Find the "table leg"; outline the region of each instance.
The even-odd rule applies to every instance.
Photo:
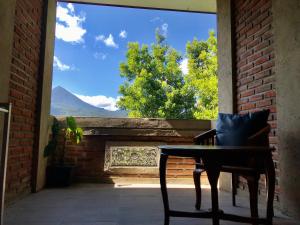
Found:
[[[164,210],[164,225],[169,225],[169,217],[170,219],[169,210],[169,205],[167,189],[166,182],[166,165],[168,157],[168,155],[162,154],[161,153],[160,161],[160,165],[159,169],[160,173],[160,183],[162,196],[163,200]]]
[[[274,197],[275,187],[275,171],[274,164],[272,158],[272,154],[270,154],[270,155],[266,161],[266,170],[267,188],[268,188],[267,195],[267,223],[268,225],[272,225],[272,220],[274,215],[273,206]]]
[[[258,212],[258,188],[259,178],[260,178],[259,174],[251,176],[246,176],[249,192],[250,203],[251,215],[252,218],[256,218],[257,219],[259,217]],[[257,222],[253,222],[252,225],[258,225],[258,223]]]
[[[238,174],[234,173],[232,173],[232,205],[235,206],[236,206],[236,198],[237,192],[238,178]]]
[[[217,189],[218,180],[220,173],[220,169],[215,163],[214,167],[213,165],[206,168],[208,179],[211,187],[211,191],[212,209],[212,213],[213,225],[219,225],[219,213],[220,215],[218,200],[218,187]]]
[[[201,161],[199,160],[201,159],[196,157],[195,160],[196,164],[195,169],[193,173],[194,185],[195,185],[196,199],[195,208],[198,210],[200,210],[201,206],[201,172],[198,170],[201,168],[198,168]]]

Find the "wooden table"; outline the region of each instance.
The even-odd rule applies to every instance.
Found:
[[[163,201],[165,218],[164,223],[165,225],[169,225],[169,217],[182,217],[205,218],[212,218],[213,225],[219,225],[219,220],[228,220],[238,222],[257,224],[263,224],[272,225],[273,211],[273,204],[275,185],[275,173],[274,164],[272,158],[272,154],[273,148],[266,147],[236,146],[232,147],[228,146],[214,146],[192,145],[166,145],[158,147],[161,149],[160,168],[160,182]],[[267,182],[267,212],[266,218],[254,218],[241,216],[232,214],[228,214],[219,209],[217,184],[222,167],[228,165],[229,161],[231,166],[234,164],[231,159],[239,159],[238,162],[249,162],[248,168],[244,166],[248,163],[242,165],[244,169],[263,171],[265,173]],[[169,206],[168,196],[166,184],[166,165],[168,156],[187,157],[199,157],[202,159],[208,178],[211,188],[211,197],[212,207],[211,211],[188,212],[171,210]],[[249,165],[253,165],[250,168]],[[258,163],[253,163],[254,162],[260,162]]]

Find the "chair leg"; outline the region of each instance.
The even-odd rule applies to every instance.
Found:
[[[258,218],[258,188],[259,176],[255,176],[253,177],[248,177],[246,178],[247,180],[249,190],[250,200],[251,217],[254,218]],[[251,224],[256,225],[259,223],[254,222]]]
[[[198,210],[200,210],[201,206],[201,180],[200,182],[201,173],[199,172],[195,169],[193,173],[194,182],[196,194],[196,199],[195,208]]]
[[[238,175],[234,173],[232,173],[232,205],[235,206],[236,206],[236,197],[237,191],[238,179]]]
[[[266,184],[267,184],[266,186],[267,188],[269,183],[269,179],[267,175],[266,178]],[[276,216],[274,214],[274,210],[272,207],[272,213],[271,211],[272,217]],[[266,195],[266,202],[268,198]],[[266,190],[266,192],[268,192],[268,188]]]

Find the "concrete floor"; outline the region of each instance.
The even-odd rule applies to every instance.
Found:
[[[158,187],[146,188],[148,187],[132,187],[122,186],[116,187],[106,184],[80,184],[69,188],[61,189],[46,189],[36,194],[32,194],[12,205],[6,210],[5,225],[163,225],[163,208],[160,191]],[[194,190],[190,188],[169,188],[170,206],[173,209],[189,210],[194,211],[193,207],[194,201]],[[220,205],[223,210],[227,212],[235,213],[239,215],[249,215],[249,209],[246,198],[238,198],[238,203],[239,207],[231,208],[230,194],[222,192],[220,195]],[[170,225],[208,225],[212,224],[211,220],[205,219],[171,218]],[[293,225],[300,224],[300,222],[290,220],[275,212],[276,216],[274,220],[274,224],[279,225]],[[210,190],[205,188],[203,202],[204,208],[210,208]],[[238,223],[227,221],[221,221],[221,225],[237,225]],[[260,215],[264,215],[262,209]]]

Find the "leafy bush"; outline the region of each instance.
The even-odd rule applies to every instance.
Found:
[[[58,144],[58,139],[60,134],[63,134],[64,139],[62,151],[60,155],[60,159],[58,160],[60,164],[64,164],[65,149],[66,141],[66,140],[70,140],[72,143],[76,144],[80,144],[82,140],[83,135],[83,131],[82,128],[78,127],[76,121],[74,117],[70,116],[71,117],[66,117],[66,127],[62,127],[56,118],[54,118],[54,121],[52,127],[52,137],[47,146],[45,147],[44,152],[44,157],[48,157],[49,156],[54,155],[57,150]]]

